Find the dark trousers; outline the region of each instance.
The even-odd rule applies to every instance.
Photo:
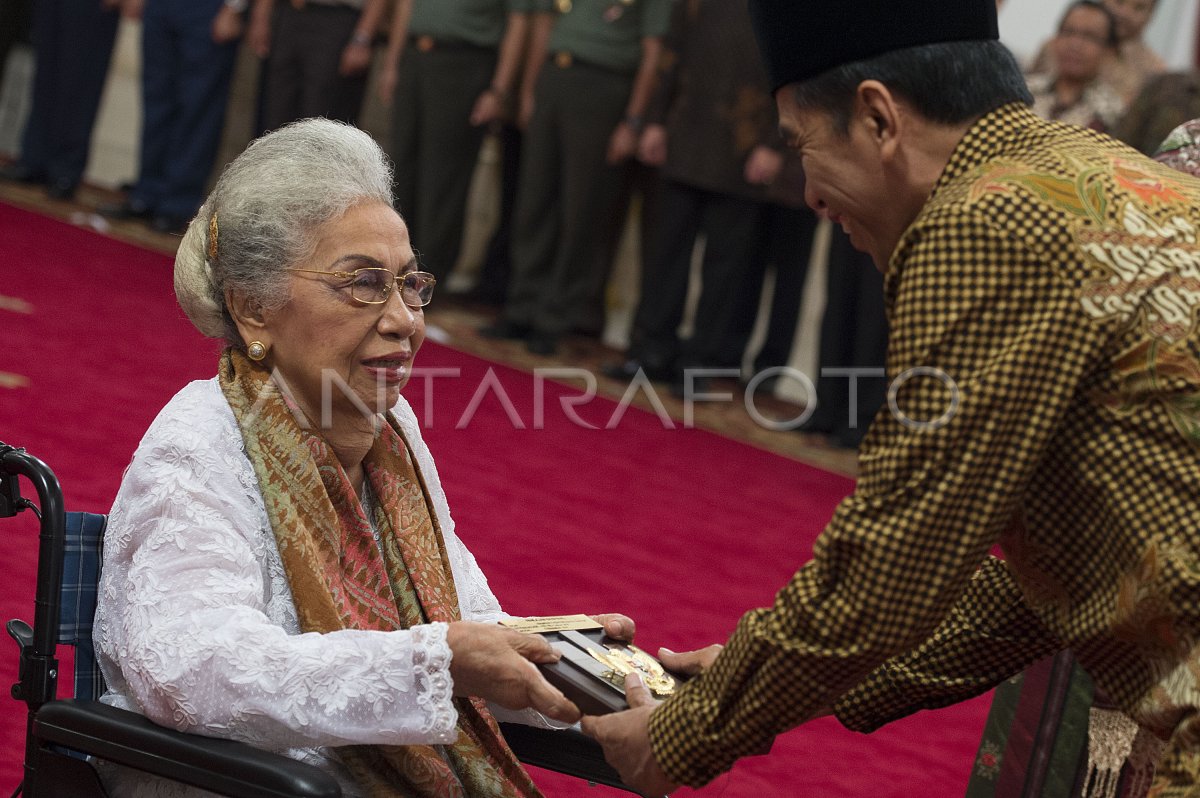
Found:
[[[816,215],[807,208],[798,209],[767,202],[762,209],[761,220],[748,270],[742,277],[731,284],[729,292],[729,325],[714,342],[710,362],[730,367],[739,367],[760,309],[763,285],[767,271],[774,271],[775,279],[765,338],[754,360],[754,372],[787,365],[795,338],[803,292],[817,221]]]
[[[193,215],[203,200],[205,186],[214,163],[224,122],[238,43],[215,44],[211,35],[212,22],[221,6],[221,0],[146,0],[143,16],[142,56],[143,122],[139,178],[131,194],[131,201],[156,213],[185,219]]]
[[[36,173],[43,175],[48,183],[73,187],[80,181],[87,162],[91,137],[112,53],[119,17],[115,11],[104,10],[96,0],[39,0],[34,6],[32,34],[35,50],[35,70],[31,109],[22,137],[20,162]]]
[[[410,42],[402,59],[393,107],[393,157],[396,164],[395,189],[397,207],[407,223],[413,245],[421,254],[422,267],[442,279],[453,269],[461,250],[469,190],[486,128],[469,124],[469,116],[478,97],[490,84],[498,56],[494,50],[461,45],[437,46],[425,53]]]
[[[606,155],[610,136],[621,118],[632,87],[632,77],[579,63],[563,68],[547,60],[536,89],[536,107],[525,136],[514,226],[513,273],[504,315],[508,321],[532,326],[540,332],[558,336],[585,321],[591,302],[610,267],[614,244],[610,232],[614,227],[613,218],[627,165],[608,165]]]
[[[758,201],[696,188],[671,179],[663,179],[659,192],[656,226],[649,259],[643,266],[640,297],[631,338],[630,356],[642,361],[651,370],[671,369],[682,356],[685,365],[721,366],[732,365],[717,358],[726,356],[722,340],[740,310],[731,299],[751,268],[764,205]],[[701,273],[702,287],[692,336],[682,351],[677,334],[686,300],[693,249],[699,235],[706,235]],[[740,364],[741,350],[735,358]]]
[[[843,232],[835,226],[829,252],[826,307],[822,321],[818,363],[822,372],[830,368],[883,368],[886,362],[887,330],[883,298],[883,278],[868,255],[854,249]],[[824,374],[816,380],[818,408],[804,425],[805,430],[830,434],[841,446],[856,447],[865,434],[872,418],[886,400],[886,381],[882,376],[857,379],[855,413],[851,414],[851,377]]]
[[[607,300],[606,291],[614,263],[617,248],[625,232],[632,208],[636,213],[640,236],[636,242],[638,262],[642,264],[648,263],[653,255],[652,243],[658,226],[658,212],[661,177],[657,168],[648,166],[634,159],[622,166],[622,180],[613,209],[609,215],[608,228],[603,231],[602,244],[606,249],[600,253],[603,265],[588,288],[586,297],[581,304],[574,326],[577,330],[598,337],[602,336],[607,320]]]
[[[339,74],[342,52],[352,37],[360,12],[349,7],[308,4],[299,10],[287,2],[276,3],[272,24],[272,37],[270,55],[265,65],[263,123],[267,131],[300,119],[320,116],[354,124],[359,117],[367,85],[367,73],[346,77]]]
[[[475,294],[478,300],[495,305],[502,305],[506,299],[512,260],[511,256],[513,220],[522,148],[522,133],[515,125],[501,124],[498,134],[501,147],[500,203],[498,224],[489,242]]]

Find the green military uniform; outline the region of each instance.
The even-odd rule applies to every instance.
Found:
[[[535,0],[413,0],[407,41],[401,61],[394,103],[392,156],[396,162],[395,187],[397,206],[409,226],[411,239],[422,256],[422,267],[442,278],[453,268],[461,249],[468,192],[485,130],[468,122],[476,99],[491,85],[509,13],[531,12]]]
[[[622,167],[606,164],[606,149],[611,136],[624,115],[641,57],[642,39],[663,36],[669,27],[672,0],[556,0],[557,16],[548,45],[548,55],[537,82],[534,113],[526,131],[514,222],[513,275],[504,315],[507,321],[553,337],[566,332],[583,318],[589,298],[599,295],[608,272],[613,243],[604,235],[614,227],[609,220],[622,186]]]
[[[1200,184],[1093,131],[1050,123],[1016,103],[984,115],[961,139],[921,212],[901,238],[887,268],[885,294],[893,336],[887,359],[895,407],[877,417],[860,449],[862,474],[815,547],[814,556],[779,593],[773,607],[746,614],[716,664],[653,713],[649,729],[656,758],[673,781],[699,785],[829,705],[848,728],[867,731],[921,708],[938,707],[978,694],[1042,657],[1068,647],[1115,704],[1170,741],[1159,775],[1164,797],[1194,794],[1200,712],[1200,405]],[[1005,562],[988,556],[996,544],[1005,551]]]

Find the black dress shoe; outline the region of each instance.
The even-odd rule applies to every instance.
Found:
[[[76,184],[72,181],[65,179],[56,179],[49,182],[46,187],[46,193],[51,199],[62,200],[69,200],[73,199],[76,191]]]
[[[501,340],[518,340],[528,338],[532,330],[531,326],[504,319],[500,319],[492,324],[479,328],[480,335],[486,338]]]
[[[41,183],[45,181],[45,173],[21,162],[17,161],[0,168],[0,179],[12,182],[31,184]]]
[[[623,380],[633,380],[640,370],[649,380],[662,382],[671,381],[676,375],[671,368],[663,366],[657,366],[635,358],[630,358],[618,363],[610,363],[602,368],[603,374],[614,379]]]
[[[669,389],[671,394],[677,398],[684,399],[691,399],[700,394],[708,394],[712,387],[712,379],[706,376],[692,375],[689,381],[686,376],[686,372],[680,372],[671,379]]]
[[[607,364],[601,367],[601,373],[608,377],[619,380],[631,380],[636,376],[639,370],[643,370],[641,362],[636,359],[628,359],[623,361]]]
[[[558,346],[558,336],[554,334],[534,331],[530,334],[526,342],[526,349],[532,354],[547,356],[556,354]]]
[[[115,219],[149,219],[153,214],[152,208],[144,204],[127,199],[118,203],[106,203],[98,206],[97,211],[104,216]]]
[[[157,232],[174,235],[182,235],[186,230],[190,220],[186,218],[167,214],[154,215],[150,222],[150,228]]]

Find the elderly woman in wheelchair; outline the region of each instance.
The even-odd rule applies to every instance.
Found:
[[[355,128],[324,120],[305,120],[262,137],[229,165],[184,237],[176,259],[175,284],[180,304],[201,333],[227,341],[215,378],[187,385],[162,410],[137,449],[110,514],[95,631],[99,659],[110,690],[104,700],[176,729],[241,740],[315,763],[334,774],[348,796],[534,796],[540,793],[504,742],[492,713],[497,706],[523,712],[529,722],[574,722],[579,711],[533,667],[559,656],[542,640],[496,626],[503,612],[470,552],[457,537],[439,477],[412,410],[401,396],[424,338],[424,312],[436,280],[420,269],[404,223],[392,206],[390,168],[376,142]],[[161,794],[148,776],[115,770],[105,775],[115,795]],[[611,635],[632,637],[632,620],[616,615],[599,617]]]

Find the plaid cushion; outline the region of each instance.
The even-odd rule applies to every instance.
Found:
[[[72,512],[66,514],[66,527],[59,627],[59,643],[75,647],[75,674],[74,697],[86,700],[96,700],[103,694],[105,687],[95,656],[92,631],[97,602],[103,537],[107,516],[90,513]]]

